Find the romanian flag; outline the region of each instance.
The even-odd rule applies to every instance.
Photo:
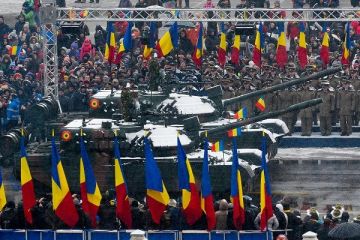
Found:
[[[2,178],[2,175],[0,171],[0,211],[2,211],[2,210],[6,204],[7,202],[6,197],[5,190]]]
[[[120,153],[119,144],[117,136],[115,136],[114,141],[114,157],[115,175],[115,179],[116,201],[116,216],[120,219],[122,223],[124,223],[128,229],[132,229],[132,218],[130,205],[127,190],[127,186],[125,181],[120,157]]]
[[[165,34],[161,37],[156,46],[156,48],[158,51],[158,57],[162,57],[167,55],[174,49],[178,47],[178,26],[177,22],[174,22],[174,23]]]
[[[79,219],[78,213],[76,209],[70,192],[65,174],[55,142],[54,135],[53,133],[52,138],[52,145],[51,160],[52,164],[51,171],[52,179],[51,177],[52,187],[52,199],[53,209],[57,217],[58,217],[67,225],[72,228],[76,225]]]
[[[228,131],[228,137],[236,137],[241,135],[241,129],[240,127],[238,128],[232,129]]]
[[[266,105],[264,99],[264,97],[260,97],[256,103],[255,105],[257,109],[258,109],[262,112],[266,109]]]
[[[235,35],[234,40],[234,42],[232,46],[231,55],[231,62],[234,64],[238,65],[239,63],[240,46],[241,40],[240,35]]]
[[[84,212],[89,216],[91,221],[92,227],[96,227],[96,219],[98,210],[102,197],[97,183],[95,177],[93,170],[91,166],[90,160],[86,151],[84,140],[81,132],[80,141],[80,148],[81,152],[80,165],[80,189],[81,193],[82,205]]]
[[[232,141],[233,145],[233,149],[232,150],[233,154],[232,158],[233,160],[232,164],[231,181],[231,200],[233,204],[233,223],[237,230],[241,230],[242,226],[245,222],[245,210],[243,196],[242,184],[242,180],[240,171],[239,167],[237,151],[237,143],[236,138],[233,138]]]
[[[329,44],[330,40],[329,35],[327,31],[327,23],[325,23],[322,28],[323,36],[322,43],[320,51],[320,57],[322,61],[324,66],[327,66],[329,63]]]
[[[261,231],[266,231],[267,229],[267,225],[268,219],[269,219],[273,216],[272,201],[271,192],[270,179],[267,167],[266,158],[266,139],[263,133],[262,142],[262,164],[260,192],[260,215],[261,213],[260,222],[260,227]]]
[[[160,224],[161,218],[170,200],[168,193],[162,180],[161,174],[153,155],[149,140],[145,136],[144,143],[146,163],[145,165],[146,185],[147,192],[146,201],[148,206],[153,220],[156,224]]]
[[[128,52],[132,50],[132,34],[133,22],[128,22],[128,26],[127,27],[123,38],[119,45],[119,48],[117,54],[115,63],[117,64],[120,63],[122,56],[125,52]]]
[[[248,114],[247,109],[247,107],[243,107],[245,108],[241,108],[238,112],[235,113],[234,118],[235,119],[246,119]]]
[[[343,44],[343,52],[341,62],[344,65],[349,65],[350,63],[350,23],[347,23],[346,30],[345,40]]]
[[[221,26],[220,44],[218,50],[218,61],[220,66],[224,67],[226,62],[226,37],[224,23],[222,22],[220,26]]]
[[[113,24],[111,21],[107,22],[107,27],[106,32],[107,30],[107,36],[105,50],[104,58],[110,63],[114,63],[115,61],[115,50],[116,52],[115,34]]]
[[[19,46],[11,46],[8,51],[8,54],[11,56],[18,56],[21,49],[21,47]]]
[[[22,190],[23,206],[24,214],[26,221],[29,225],[33,223],[32,213],[31,215],[31,209],[35,206],[36,202],[36,200],[33,181],[29,166],[27,160],[27,156],[24,141],[25,141],[23,133],[23,128],[21,131],[20,149],[21,173],[21,186]]]
[[[200,67],[202,63],[203,49],[203,25],[201,21],[200,23],[200,27],[199,29],[197,42],[195,50],[192,57],[194,62],[198,68],[199,67]]]
[[[202,215],[201,204],[199,193],[196,187],[195,178],[189,161],[178,137],[177,139],[177,150],[178,166],[179,188],[182,192],[182,207],[186,220],[189,225],[193,225],[197,220],[199,220]]]
[[[206,138],[204,142],[204,156],[202,169],[201,188],[201,207],[206,216],[207,222],[207,227],[208,231],[210,231],[214,229],[216,224],[215,213],[213,203],[213,198],[211,190],[211,185],[209,171],[208,160],[209,162],[208,155],[208,148],[209,146],[207,138]]]
[[[298,50],[298,54],[299,64],[302,69],[304,69],[307,64],[307,56],[306,41],[305,30],[305,26],[303,22],[301,22],[300,25],[299,43]]]
[[[145,59],[149,59],[151,55],[152,51],[155,47],[155,45],[157,38],[157,23],[155,22],[151,22],[150,25],[149,41],[148,45],[145,45],[143,54],[144,58]]]
[[[260,21],[258,29],[256,33],[255,44],[253,52],[253,62],[259,67],[261,67],[261,55],[264,44],[264,40],[263,27],[262,23]]]
[[[280,22],[277,24],[280,35],[279,33],[279,36],[277,45],[276,56],[276,60],[279,67],[284,68],[284,67],[287,63],[288,60],[286,48],[286,37],[284,27],[284,23],[282,22]]]
[[[221,141],[218,141],[212,144],[211,151],[214,152],[224,151],[225,150],[224,145],[224,140],[219,140]]]

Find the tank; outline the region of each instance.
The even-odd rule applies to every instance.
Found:
[[[80,157],[79,140],[79,128],[83,129],[86,145],[100,188],[104,191],[113,187],[113,146],[114,130],[119,130],[119,135],[121,154],[129,190],[132,196],[139,196],[143,195],[144,177],[144,157],[143,148],[144,130],[150,133],[149,138],[151,142],[154,154],[161,170],[163,179],[167,186],[169,192],[176,195],[178,191],[177,177],[176,150],[176,140],[177,132],[180,132],[180,139],[186,151],[193,166],[196,178],[200,178],[202,159],[202,145],[204,138],[204,132],[208,131],[208,138],[211,143],[226,135],[227,130],[237,127],[244,127],[242,137],[238,138],[240,146],[246,135],[256,133],[259,138],[254,138],[255,135],[251,135],[255,148],[259,148],[263,130],[266,134],[268,145],[276,144],[276,140],[270,131],[264,128],[252,129],[248,126],[255,122],[266,119],[270,116],[274,117],[291,111],[295,111],[321,103],[321,99],[316,99],[294,105],[286,109],[269,113],[246,120],[206,129],[199,124],[200,128],[190,128],[186,125],[168,125],[146,124],[142,127],[134,125],[127,125],[118,121],[109,119],[92,119],[74,120],[62,128],[60,144],[62,162],[68,177],[70,187],[74,192],[79,192],[79,161]],[[34,180],[43,186],[50,187],[50,145],[46,143],[29,143],[28,159]],[[230,145],[227,141],[225,152],[209,152],[210,160],[210,169],[214,192],[223,192],[228,186],[225,180],[230,176],[231,154]],[[257,174],[260,163],[259,159],[246,160],[250,152],[244,153],[239,149],[241,169],[245,183]],[[249,147],[255,151],[260,150]]]
[[[230,177],[230,168],[231,148],[229,140],[226,136],[229,129],[242,127],[242,136],[238,140],[239,151],[249,149],[253,152],[259,152],[261,135],[265,132],[269,159],[276,155],[279,138],[289,132],[286,126],[281,120],[269,118],[276,118],[287,112],[296,111],[321,103],[321,99],[315,99],[291,106],[289,108],[263,114],[241,121],[225,118],[225,107],[241,102],[251,97],[261,96],[265,94],[314,79],[336,73],[340,68],[327,70],[308,76],[230,99],[222,100],[222,86],[215,86],[206,90],[206,96],[198,96],[182,93],[176,93],[164,94],[160,92],[134,91],[129,89],[125,91],[136,99],[133,103],[135,107],[130,120],[125,119],[121,103],[122,91],[102,91],[92,97],[89,104],[98,107],[89,111],[89,116],[77,117],[75,112],[72,116],[64,115],[48,114],[50,108],[56,108],[54,104],[45,103],[48,107],[37,106],[40,113],[47,117],[42,133],[49,137],[51,128],[59,129],[59,146],[64,167],[67,174],[71,189],[75,192],[79,191],[79,132],[82,127],[87,148],[99,185],[103,191],[113,187],[113,131],[118,128],[121,152],[131,194],[143,194],[144,177],[143,140],[144,130],[151,132],[150,138],[155,156],[161,168],[164,180],[168,187],[170,192],[177,192],[176,167],[176,138],[177,132],[181,133],[180,138],[185,149],[191,158],[196,178],[200,177],[201,166],[202,162],[201,154],[204,132],[208,132],[209,141],[213,142],[223,138],[226,142],[224,153],[210,153],[212,179],[215,191],[222,191],[228,186],[224,184],[224,178]],[[27,147],[29,164],[36,183],[46,187],[50,187],[50,146],[46,141],[38,143],[30,140]],[[256,175],[260,160],[240,152],[240,156],[245,178],[249,179]],[[18,155],[15,148],[3,155],[3,151],[11,148],[1,147],[0,152],[4,157],[0,160],[14,166],[16,176],[19,177]],[[8,146],[18,141],[19,135],[5,142],[0,139],[0,145]],[[35,121],[29,121],[31,136],[35,126],[43,126]],[[32,114],[34,119],[38,118]]]

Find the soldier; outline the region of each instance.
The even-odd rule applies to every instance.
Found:
[[[248,76],[245,76],[243,79],[243,86],[238,90],[236,94],[237,96],[245,94],[250,92],[256,90],[252,83],[252,78]],[[255,107],[255,103],[253,98],[249,98],[251,99],[247,99],[241,102],[241,107],[240,105],[236,111],[237,111],[241,108],[247,108],[248,117],[251,117],[254,111]]]
[[[353,121],[352,118],[355,111],[355,93],[353,88],[351,84],[350,85],[350,80],[345,77],[345,78],[342,79],[343,83],[343,87],[340,90],[338,95],[337,104],[337,109],[339,109],[340,121],[341,132],[341,136],[348,136],[352,134],[352,125]]]
[[[306,108],[301,110],[300,112],[301,124],[302,136],[311,136],[312,130],[313,112],[314,110],[311,106],[310,108]],[[315,88],[311,86],[306,86],[303,91],[300,92],[299,97],[300,102],[306,101],[309,100],[314,99],[316,94],[315,93]]]
[[[281,106],[281,109],[284,109],[290,106],[291,105],[295,104],[297,99],[296,98],[295,92],[291,91],[288,89],[284,89],[283,91],[279,92],[278,98]],[[294,120],[296,113],[292,112],[291,112],[283,115],[282,114],[282,119],[286,124],[289,130],[289,134],[290,136],[293,132],[294,127],[295,123]]]
[[[322,136],[327,136],[331,135],[332,127],[332,113],[334,112],[335,108],[335,96],[333,88],[330,85],[329,81],[321,81],[322,87],[319,91],[318,96],[322,99],[323,103],[319,105],[320,130]]]

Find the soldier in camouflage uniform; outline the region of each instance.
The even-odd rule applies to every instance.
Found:
[[[313,107],[309,107],[301,110],[299,116],[300,114],[301,124],[302,136],[311,136],[312,131],[313,115],[314,108]],[[309,85],[309,86],[304,87],[302,91],[299,92],[299,100],[297,101],[301,102],[313,99],[317,96],[316,95],[315,88]]]
[[[339,109],[340,120],[341,134],[343,136],[348,136],[352,134],[352,125],[353,121],[352,118],[355,111],[355,92],[353,88],[349,79],[343,77],[342,82],[343,80],[343,85],[341,89],[339,90],[337,102],[337,109]]]
[[[335,96],[333,88],[330,85],[329,81],[322,81],[322,88],[319,90],[318,95],[319,98],[322,98],[323,102],[323,103],[318,106],[319,110],[320,126],[321,135],[323,136],[327,136],[331,135],[332,129],[332,115],[335,109]]]

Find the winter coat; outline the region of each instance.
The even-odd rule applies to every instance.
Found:
[[[315,98],[315,91],[311,91],[307,90],[306,91],[302,91],[300,95],[299,93],[300,100],[299,98],[299,102],[303,102],[309,100],[311,100]],[[300,110],[300,118],[312,118],[312,113],[314,110],[314,108],[312,107],[308,107],[310,108],[307,108]]]
[[[268,219],[267,226],[268,230],[275,230],[279,227],[279,223],[275,215],[274,216],[274,213],[272,217]],[[260,230],[261,214],[260,212],[255,219],[254,221],[255,227],[259,230]]]
[[[94,54],[94,51],[92,47],[91,40],[89,38],[85,38],[85,40],[80,50],[80,60],[83,60],[85,54],[89,54],[91,58]]]
[[[323,100],[324,101],[320,104],[319,105],[319,116],[322,117],[329,117],[331,116],[331,112],[335,110],[335,96],[333,93],[329,92],[321,91],[318,95],[320,96],[317,96]]]
[[[18,120],[20,117],[20,100],[17,98],[11,100],[7,108],[7,120]]]
[[[80,55],[79,47],[77,42],[75,41],[71,44],[69,54],[69,57],[76,57],[74,58],[79,59]]]
[[[339,91],[339,92],[337,100],[337,107],[340,111],[339,112],[340,115],[352,115],[355,109],[355,92],[354,92],[347,90],[346,90]]]
[[[207,52],[215,52],[217,51],[217,47],[219,44],[219,38],[215,36],[208,36],[205,40],[205,44]]]
[[[194,51],[194,47],[189,39],[185,36],[186,37],[180,37],[180,40],[179,49],[183,50],[186,53],[192,53]]]
[[[318,221],[314,220],[310,219],[312,220],[310,220],[305,223],[304,223],[303,227],[303,231],[301,232],[305,233],[309,231],[316,233],[319,229],[320,229],[321,225]]]
[[[223,199],[220,202],[219,210],[215,212],[216,222],[216,230],[227,230],[227,226],[228,212],[228,205],[227,201]]]

